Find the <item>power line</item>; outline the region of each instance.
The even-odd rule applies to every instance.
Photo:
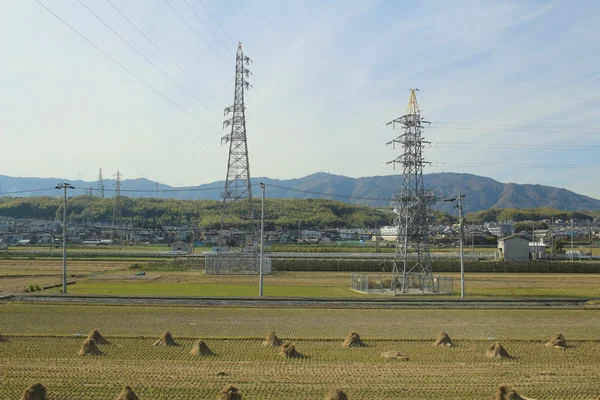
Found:
[[[446,122],[432,121],[431,124],[440,125],[465,125],[478,126],[507,127],[530,128],[537,128],[544,129],[551,128],[564,129],[561,127],[555,127],[544,125],[531,125],[509,124],[485,124],[479,123],[457,122]],[[571,127],[577,129],[586,129],[584,128]]]
[[[568,169],[589,169],[600,168],[600,165],[593,165],[559,164],[518,164],[510,163],[512,164],[504,163],[453,163],[439,162],[433,162],[434,166],[438,167],[441,166],[469,166],[492,167],[501,167],[508,168],[515,167],[538,168],[545,168]]]
[[[267,183],[267,188],[275,188],[295,192],[299,192],[309,194],[324,196],[329,197],[350,199],[357,200],[388,201],[386,202],[390,202],[392,197],[388,198],[364,197],[349,195],[333,194],[329,194],[320,192],[301,189],[293,188],[286,187]],[[435,197],[436,201],[444,201],[447,197]]]
[[[235,45],[236,43],[226,31],[223,27],[208,9],[201,0],[198,0],[202,6],[217,24],[230,40],[232,43],[233,44]]]
[[[118,37],[133,50],[157,70],[164,76],[186,93],[192,98],[207,109],[216,115],[220,115],[213,110],[189,91],[181,85],[165,72],[131,44],[122,36],[117,32],[99,16],[95,13],[81,0],[77,0],[80,4],[105,26],[114,34]]]
[[[542,99],[556,99],[563,100],[567,99],[576,100],[599,100],[599,97],[578,97],[556,96],[546,96],[534,95],[512,94],[503,93],[481,92],[461,92],[451,91],[453,92],[445,91],[437,91],[443,93],[462,94],[466,95],[487,96],[515,97]]]
[[[229,49],[228,47],[224,45],[218,37],[208,26],[200,17],[187,1],[188,0],[183,0],[188,7],[196,17],[209,31],[225,49],[227,51],[233,56],[235,56]]]
[[[163,94],[126,67],[114,58],[80,32],[63,19],[44,4],[39,0],[34,0],[56,18],[73,31],[82,38],[107,57],[112,61],[123,69],[147,87],[167,101],[180,110],[197,121],[200,121],[196,117]]]
[[[431,142],[431,147],[456,148],[470,148],[493,149],[506,149],[529,150],[556,151],[563,151],[567,150],[576,151],[597,151],[600,149],[600,145],[588,145],[582,146],[560,145],[534,144],[511,144],[476,142],[453,142],[449,141],[439,142],[433,141],[435,142]]]
[[[46,188],[34,189],[24,190],[5,192],[0,192],[0,195],[19,194],[22,193],[37,192],[54,190],[56,188],[54,187],[50,188]]]
[[[153,176],[159,174],[170,164],[178,157],[187,150],[188,150],[202,137],[208,132],[208,130],[213,128],[220,119],[216,118],[210,125],[207,125],[206,129],[195,138],[192,142],[185,146],[173,157],[168,161],[164,163],[159,167],[151,169],[152,174],[149,174],[149,176]],[[224,91],[230,85],[233,80],[230,80],[221,90],[217,96],[220,96]],[[184,130],[179,133],[180,134],[188,130],[193,124],[188,125]],[[168,149],[162,153],[161,157],[169,152],[170,149]],[[211,105],[215,102],[213,101]]]
[[[206,93],[214,99],[217,100],[217,97],[216,97],[199,83],[178,64],[169,56],[153,41],[139,28],[116,6],[115,6],[111,0],[106,0],[119,14],[147,40],[164,56],[174,65],[181,71],[193,82]]]
[[[223,59],[201,36],[183,17],[171,4],[168,0],[164,0],[167,4],[179,17],[196,35],[220,60],[227,66],[229,67],[228,63],[225,61]]]
[[[534,130],[530,129],[510,128],[481,128],[461,127],[439,126],[434,126],[429,129],[446,129],[461,130],[484,131],[494,131],[525,132],[548,133],[557,133],[580,134],[600,134],[600,131],[579,131],[557,130]]]

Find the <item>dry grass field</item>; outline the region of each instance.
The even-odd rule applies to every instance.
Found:
[[[341,388],[352,399],[493,399],[498,384],[510,384],[522,395],[536,399],[597,399],[600,394],[600,309],[541,310],[461,309],[433,310],[405,309],[350,309],[175,307],[51,305],[0,303],[0,333],[7,341],[0,344],[0,399],[18,399],[27,386],[38,381],[47,385],[50,399],[113,399],[124,385],[130,385],[141,399],[215,399],[220,388],[230,383],[238,386],[246,399],[322,399],[331,387]],[[290,339],[304,358],[289,359],[279,355],[279,349],[263,346],[262,341],[269,330],[274,330],[281,339]],[[98,346],[104,356],[77,356],[78,351],[87,333],[96,327],[112,344]],[[487,347],[498,340],[514,359],[491,359],[485,356]],[[544,346],[547,339],[560,331],[565,335],[569,347],[566,351]],[[152,345],[164,330],[170,330],[180,347],[156,347]],[[368,347],[343,348],[342,340],[351,331],[357,331]],[[457,346],[449,348],[433,347],[432,343],[440,330],[448,332]],[[193,356],[189,353],[196,339],[203,339],[215,356]],[[380,354],[390,351],[401,351],[408,359],[385,359]]]

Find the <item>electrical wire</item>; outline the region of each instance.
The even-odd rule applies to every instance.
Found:
[[[566,99],[575,100],[600,100],[598,97],[578,97],[556,96],[527,95],[519,94],[496,93],[488,92],[471,92],[449,91],[436,91],[442,93],[451,93],[455,95],[458,94],[466,95],[487,96],[515,97],[527,98],[544,99],[551,99],[568,100]]]
[[[491,167],[495,167],[514,168],[518,167],[535,168],[543,168],[566,169],[589,169],[600,168],[600,165],[588,165],[566,164],[518,164],[510,163],[512,164],[502,163],[456,163],[436,162],[432,162],[432,166],[438,167],[441,166],[470,166]]]
[[[431,124],[438,125],[463,125],[476,126],[509,127],[532,128],[544,129],[551,128],[555,128],[564,129],[561,127],[555,127],[544,125],[528,125],[506,124],[484,124],[480,123],[458,122],[446,122],[432,121]],[[570,129],[588,129],[586,128],[570,127]]]
[[[548,133],[556,133],[579,134],[600,134],[600,131],[579,131],[557,130],[534,130],[530,129],[510,128],[481,128],[461,127],[439,126],[433,126],[428,129],[446,129],[459,130],[482,131],[487,131],[520,132],[525,132]]]
[[[0,192],[0,195],[7,195],[24,193],[35,192],[47,191],[57,189],[54,187],[50,188],[42,188],[36,189],[24,190],[5,192]]]
[[[207,12],[211,17],[217,24],[230,40],[235,46],[236,44],[236,43],[227,32],[223,27],[208,9],[201,0],[198,0],[202,6]]]
[[[105,51],[71,25],[44,4],[39,0],[34,0],[42,7],[65,25],[82,38],[95,48],[120,67],[131,75],[140,82],[184,113],[193,118],[197,121],[200,121],[196,117],[159,91],[141,78],[110,55]]]
[[[116,31],[98,15],[92,10],[81,0],[77,0],[80,4],[114,34],[145,60],[165,77],[177,86],[186,93],[197,102],[210,111],[216,115],[221,115],[214,111],[202,101],[180,84],[148,58]]]
[[[168,0],[164,0],[167,4],[179,17],[196,35],[224,64],[228,67],[230,67],[230,65],[225,61],[221,57],[202,37],[183,17],[171,4]]]
[[[225,49],[228,52],[233,56],[235,56],[235,54],[229,50],[229,48],[222,43],[222,42],[218,37],[208,26],[200,17],[197,13],[190,5],[187,1],[188,0],[183,0],[184,2],[196,17],[209,31]]]
[[[188,73],[168,55],[153,41],[136,25],[110,0],[106,0],[126,21],[134,28],[150,43],[166,58],[185,75],[201,89],[207,94],[214,99],[218,101],[217,98]],[[222,104],[221,102],[218,103]]]
[[[556,151],[564,151],[568,150],[577,151],[597,151],[600,149],[600,145],[573,146],[565,145],[526,144],[506,144],[496,143],[474,142],[454,142],[448,141],[440,142],[432,141],[428,147],[441,148],[471,148],[494,149],[506,149],[529,150]]]
[[[172,163],[174,160],[186,151],[190,150],[194,144],[210,130],[214,127],[219,120],[217,118],[207,126],[205,130],[201,133],[190,143],[182,147],[180,151],[173,157],[168,161],[162,164],[161,166],[152,168],[151,171],[153,173],[148,175],[151,176],[160,175],[168,165]],[[217,96],[220,96],[225,90],[233,82],[233,78],[221,90]],[[188,130],[193,124],[193,122],[180,133],[180,134]],[[163,152],[163,155],[167,153],[170,149],[166,150],[168,151]]]

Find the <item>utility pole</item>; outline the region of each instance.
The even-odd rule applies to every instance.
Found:
[[[472,231],[472,255],[473,259],[475,255],[474,248],[474,235],[475,233],[473,229]]]
[[[461,192],[459,192],[458,199],[459,222],[460,224],[460,258],[461,280],[461,298],[465,298],[465,287],[464,268],[463,245],[464,226],[463,219],[463,213],[462,200],[464,196]]]
[[[590,260],[592,260],[592,254],[593,256],[592,249],[592,221],[589,221],[589,246]]]
[[[459,253],[460,259],[461,281],[461,298],[465,298],[465,289],[464,266],[464,254],[463,243],[464,229],[463,214],[462,199],[466,196],[459,191],[459,195],[455,198],[447,199],[443,201],[448,202],[453,202],[458,200],[458,204],[453,207],[458,209],[459,217],[459,246],[460,248]]]
[[[535,227],[535,223],[532,227],[532,259],[535,260],[536,258],[536,246]]]
[[[265,192],[265,183],[260,183],[262,190],[261,216],[261,220],[260,243],[260,254],[259,277],[259,296],[262,297],[263,295],[263,274],[264,252],[264,214]]]
[[[552,215],[551,220],[550,234],[551,236],[551,255],[553,259],[554,241],[553,224],[554,224],[553,220],[553,216]]]
[[[63,215],[63,275],[62,290],[63,294],[67,294],[67,252],[66,248],[67,244],[67,222],[66,217],[67,195],[67,189],[74,189],[74,186],[68,183],[60,183],[54,188],[59,189],[64,189]]]
[[[300,247],[301,235],[300,220],[298,220],[298,245],[297,250],[299,255],[300,253]]]
[[[573,264],[574,260],[574,233],[573,218],[571,218],[571,261]]]

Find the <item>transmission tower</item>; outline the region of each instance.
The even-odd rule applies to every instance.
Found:
[[[221,244],[223,244],[227,210],[232,203],[246,201],[244,220],[251,228],[250,234],[254,235],[254,215],[250,177],[250,171],[245,120],[244,91],[252,86],[244,79],[250,76],[250,71],[245,67],[251,62],[250,58],[244,55],[240,42],[237,49],[236,59],[234,105],[225,108],[224,115],[232,114],[232,117],[224,121],[223,128],[231,127],[230,133],[222,137],[221,143],[229,143],[229,151],[227,173],[223,198],[221,225]]]
[[[99,171],[98,186],[98,190],[101,198],[104,198],[104,186],[102,172],[102,168],[100,167]]]
[[[394,211],[397,215],[396,220],[398,231],[395,256],[393,267],[391,285],[395,292],[399,288],[402,293],[408,293],[411,288],[426,291],[434,291],[430,252],[428,241],[431,207],[435,201],[433,193],[425,190],[423,180],[423,171],[424,165],[431,164],[423,159],[423,145],[430,143],[423,140],[422,133],[424,123],[430,123],[421,118],[415,93],[419,89],[411,89],[410,97],[406,114],[386,124],[389,125],[400,125],[403,133],[387,144],[401,145],[402,153],[387,164],[393,164],[395,169],[397,164],[402,167],[403,172],[401,189],[395,192],[392,201]]]
[[[113,219],[112,224],[113,222],[113,226],[117,220],[121,218],[121,201],[120,197],[121,183],[122,185],[121,178],[122,178],[119,169],[115,175],[115,191],[113,211]]]

